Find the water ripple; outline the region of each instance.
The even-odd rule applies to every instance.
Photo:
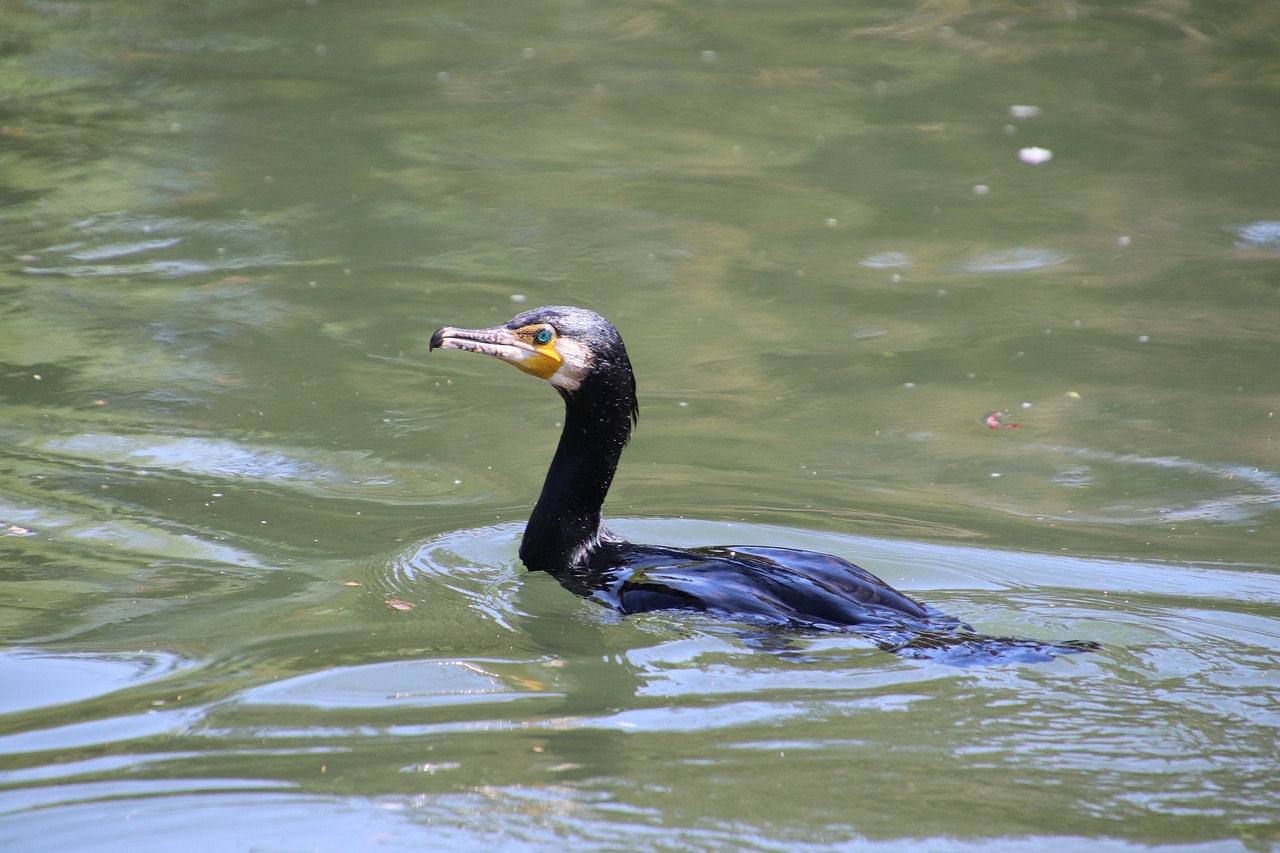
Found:
[[[181,667],[178,656],[162,653],[99,653],[77,652],[62,653],[29,649],[11,649],[0,652],[0,683],[6,686],[0,693],[0,715],[82,701],[169,675]]]
[[[260,220],[201,220],[178,217],[159,217],[127,211],[92,216],[70,226],[80,239],[31,251],[23,255],[29,262],[21,270],[28,275],[75,278],[154,276],[168,278],[261,267],[276,267],[295,263],[287,250],[284,231]],[[101,263],[122,258],[144,257],[149,254],[155,257],[130,263]],[[63,260],[81,263],[49,263]],[[169,251],[181,246],[184,252]]]
[[[1108,506],[1105,513],[1074,512],[1068,517],[1078,521],[1121,523],[1161,521],[1212,520],[1224,522],[1250,522],[1280,509],[1280,474],[1257,467],[1233,464],[1211,464],[1176,456],[1148,456],[1057,445],[1032,445],[1031,449],[1120,469],[1120,477],[1131,479],[1131,470],[1143,468],[1188,475],[1223,486],[1230,484],[1230,493],[1195,497],[1194,491],[1208,491],[1208,485],[1187,485],[1177,489],[1164,487],[1156,491],[1151,507],[1144,507],[1138,503]],[[1060,471],[1054,480],[1070,488],[1087,488],[1097,479],[1090,467],[1074,465]],[[1186,495],[1183,501],[1172,500],[1174,494]]]

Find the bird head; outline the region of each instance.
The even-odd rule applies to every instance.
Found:
[[[621,338],[615,327],[601,315],[586,309],[564,306],[544,306],[521,313],[503,325],[491,328],[471,329],[444,327],[435,331],[430,340],[430,349],[456,349],[490,355],[515,366],[522,371],[549,382],[563,393],[574,394],[593,377],[619,379],[634,399],[634,381],[628,356]]]

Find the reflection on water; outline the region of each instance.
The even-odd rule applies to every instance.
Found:
[[[1047,447],[1037,449],[1045,453],[1086,461],[1089,465],[1069,469],[1058,481],[1077,488],[1094,487],[1103,476],[1125,481],[1127,500],[1139,499],[1143,505],[1113,505],[1106,508],[1105,513],[1088,518],[1095,523],[1129,523],[1162,520],[1190,520],[1203,519],[1236,523],[1263,520],[1280,508],[1280,473],[1239,465],[1212,465],[1176,457],[1144,457],[1130,454],[1122,455],[1081,448]],[[1179,499],[1171,501],[1169,496],[1177,494]]]
[[[178,665],[177,659],[166,654],[82,653],[62,655],[13,648],[0,656],[0,681],[6,685],[6,691],[0,698],[0,713],[9,714],[85,700],[171,673]],[[24,740],[23,747],[30,747]]]
[[[313,804],[330,820],[367,806],[395,813],[408,840],[443,820],[450,831],[474,837],[473,808],[515,839],[534,828],[591,843],[631,828],[631,815],[694,815],[742,823],[729,836],[745,844],[768,827],[735,815],[743,799],[787,822],[802,842],[819,843],[821,835],[800,827],[840,825],[872,839],[896,836],[882,816],[965,784],[1010,789],[1013,801],[1073,815],[1039,823],[1040,834],[1110,836],[1114,822],[1161,814],[1210,827],[1272,813],[1268,751],[1280,724],[1270,698],[1276,686],[1269,662],[1280,639],[1276,619],[1250,613],[1280,608],[1274,583],[1243,572],[1033,556],[729,525],[639,520],[619,523],[629,534],[685,544],[746,534],[860,557],[891,576],[923,565],[931,595],[984,628],[1016,627],[1044,634],[1086,631],[1106,644],[1104,652],[1038,666],[956,670],[880,654],[855,635],[797,636],[763,651],[748,630],[699,614],[652,614],[625,620],[513,566],[516,528],[507,526],[424,542],[362,580],[341,610],[311,613],[308,644],[319,643],[326,623],[339,630],[332,652],[342,654],[357,630],[386,636],[374,658],[346,665],[305,663],[284,637],[246,657],[220,678],[167,665],[150,674],[109,678],[63,698],[75,715],[38,723],[0,742],[12,768],[1,773],[9,833],[66,833],[107,798],[123,798],[142,822],[117,837],[134,845],[166,814],[179,835],[202,830],[201,810],[216,809],[251,827],[256,809],[271,809],[284,821],[307,821]],[[375,602],[335,621],[360,596],[390,591],[418,602],[411,631]],[[992,814],[982,807],[978,816],[928,815],[916,824],[925,835],[962,825],[975,832]],[[468,597],[489,602],[490,626],[453,630]],[[673,828],[685,839],[699,839],[700,818]],[[797,794],[775,803],[778,773]],[[522,830],[500,819],[507,813],[534,820]]]
[[[909,850],[1270,850],[1280,841],[1275,662],[1280,651],[1277,250],[1280,117],[1267,90],[1276,4],[1032,7],[919,4],[474,4],[258,2],[160,6],[125,1],[6,6],[0,44],[0,402],[0,849],[309,848]],[[508,318],[514,304],[588,304],[621,327],[639,372],[642,418],[607,507],[631,539],[673,545],[754,544],[835,552],[990,633],[1098,640],[1104,651],[1039,665],[957,670],[882,654],[856,635],[770,635],[695,613],[619,617],[517,564],[518,535],[560,428],[555,395],[486,366],[427,358],[426,334],[447,321],[476,327]]]
[[[488,672],[478,663],[455,661],[410,661],[401,663],[374,664],[353,668],[336,668],[306,675],[247,691],[239,700],[243,703],[275,706],[296,705],[324,708],[354,708],[385,709],[390,702],[397,706],[417,704],[434,707],[451,702],[508,702],[516,695],[503,686],[499,676]],[[388,694],[385,688],[394,684],[412,688]]]
[[[1066,263],[1068,258],[1064,255],[1048,251],[1020,247],[1012,249],[981,253],[955,263],[950,267],[950,271],[970,273],[994,273],[1027,272],[1045,269]]]
[[[282,250],[285,238],[280,225],[257,219],[225,220],[200,220],[123,212],[90,217],[71,226],[74,241],[30,250],[22,255],[23,273],[40,276],[95,277],[107,276],[164,277],[198,276],[233,270],[287,267],[292,259]]]
[[[1280,250],[1280,222],[1274,221],[1259,221],[1236,226],[1232,226],[1227,229],[1236,234],[1239,239],[1236,244],[1237,248],[1262,250],[1275,252]]]
[[[352,454],[320,454],[304,448],[275,449],[256,448],[214,438],[132,435],[100,435],[81,433],[76,435],[31,441],[32,448],[49,457],[63,456],[91,460],[141,472],[164,471],[208,479],[289,482],[296,487],[311,490],[340,487],[347,489],[385,485],[385,480],[361,483],[359,477],[371,467]]]

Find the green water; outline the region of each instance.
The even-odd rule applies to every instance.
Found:
[[[0,3],[0,849],[9,850],[1134,850],[1274,850],[1280,840],[1276,667],[1280,638],[1280,7],[1264,3],[1003,4],[780,2],[228,2],[120,3]],[[965,669],[902,660],[842,634],[764,642],[739,624],[688,613],[619,618],[518,565],[518,537],[558,434],[561,405],[546,385],[489,360],[426,350],[435,327],[492,325],[539,303],[586,305],[612,318],[626,339],[640,382],[641,420],[606,508],[620,533],[647,543],[793,545],[841,555],[989,633],[1102,642],[1103,652],[1042,665]]]

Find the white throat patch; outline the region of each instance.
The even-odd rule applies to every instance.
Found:
[[[562,360],[561,366],[546,380],[554,386],[569,392],[577,391],[583,381],[590,371],[593,361],[592,353],[581,344],[569,338],[561,337],[556,342],[556,349]]]

